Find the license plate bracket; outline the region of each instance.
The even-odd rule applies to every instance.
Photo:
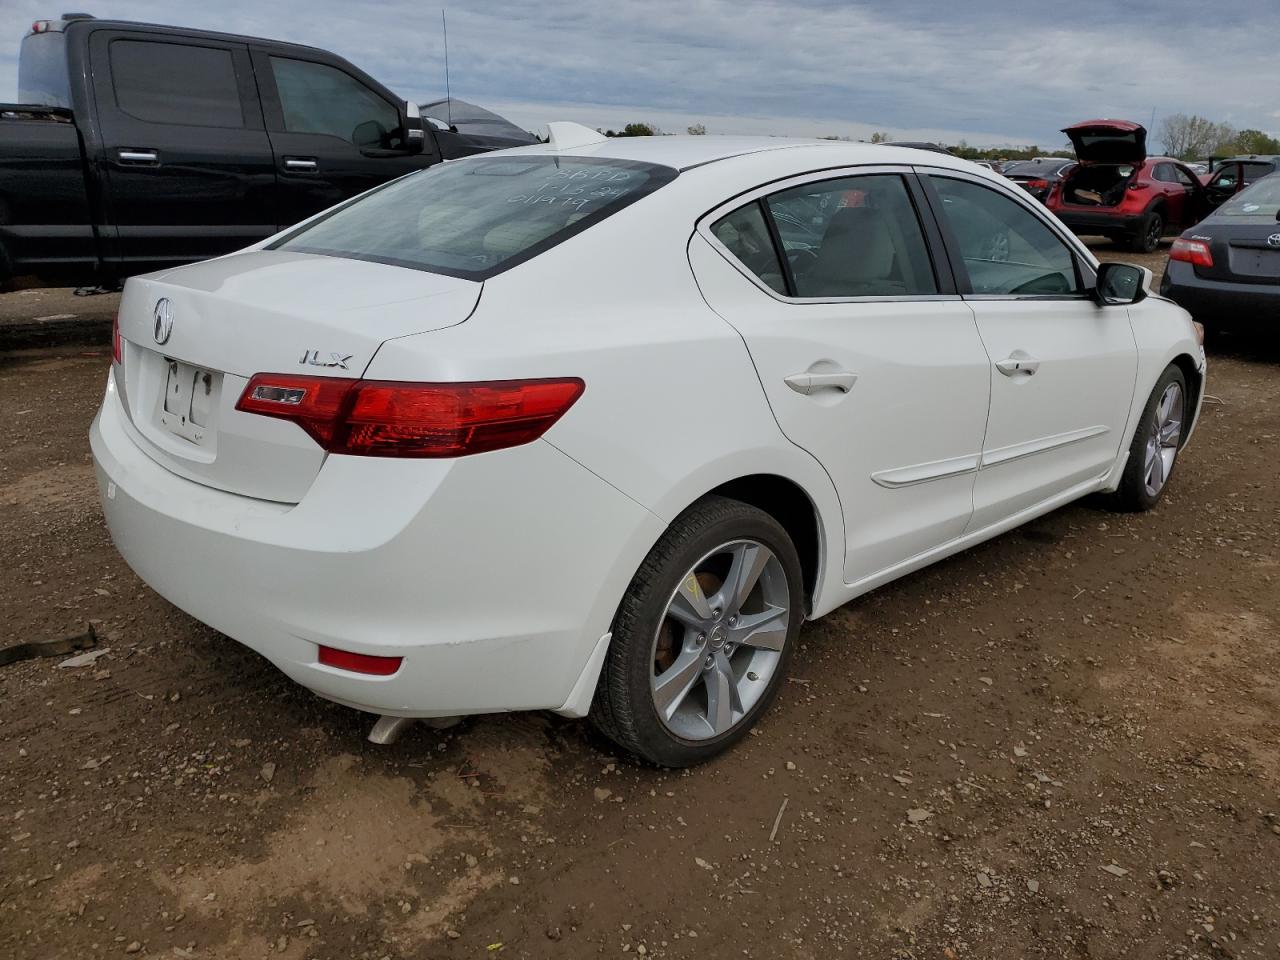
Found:
[[[159,422],[168,432],[194,444],[203,446],[212,433],[215,389],[220,374],[165,357],[166,373],[165,391],[159,412]]]

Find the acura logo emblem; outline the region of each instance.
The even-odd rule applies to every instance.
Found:
[[[153,314],[154,325],[153,330],[154,341],[158,344],[164,344],[170,339],[174,321],[172,304],[168,298],[161,298],[156,303]]]
[[[1280,232],[1269,236],[1266,242],[1270,246],[1280,247]]]

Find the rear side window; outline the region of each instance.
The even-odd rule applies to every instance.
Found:
[[[137,119],[149,122],[211,127],[237,128],[245,126],[231,50],[226,49],[150,41],[116,40],[110,44],[109,55],[116,102],[119,109]]]
[[[541,156],[480,157],[438,165],[385,185],[273,244],[272,248],[385,263],[481,281],[543,252],[612,215],[675,178],[677,171],[668,167],[604,158]]]
[[[1252,183],[1263,177],[1267,176],[1275,170],[1275,165],[1268,163],[1247,162],[1241,164],[1243,176],[1243,183],[1247,185]]]
[[[355,78],[332,66],[312,62],[272,56],[270,61],[283,112],[285,129],[290,132],[332,135],[361,147],[390,148],[398,134],[399,116],[398,109]]]
[[[943,214],[957,243],[975,295],[1058,296],[1077,294],[1079,288],[1074,255],[1050,227],[1015,200],[989,188],[968,181],[932,176],[931,181],[941,201]]]
[[[729,252],[764,283],[779,294],[786,294],[786,281],[762,211],[758,202],[753,202],[716,221],[711,227],[711,231]]]
[[[1164,163],[1156,165],[1152,174],[1152,178],[1157,181],[1173,183],[1177,181],[1175,170],[1172,165]]]
[[[937,294],[938,289],[924,236],[913,204],[903,179],[895,174],[870,174],[801,185],[769,196],[765,203],[776,225],[794,281],[794,296],[805,298],[893,297]]]

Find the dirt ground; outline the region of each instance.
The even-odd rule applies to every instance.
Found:
[[[0,667],[0,956],[15,960],[117,956],[363,960],[485,957],[826,958],[1273,958],[1280,948],[1280,351],[1226,340],[1211,351],[1210,401],[1163,504],[1150,515],[1116,515],[1082,502],[881,590],[807,626],[781,699],[753,737],[719,762],[685,773],[658,772],[621,759],[584,724],[540,714],[477,718],[445,733],[418,726],[390,748],[365,743],[369,719],[297,689],[261,658],[173,609],[143,586],[113,552],[100,516],[85,438],[108,364],[105,352],[62,348],[0,358],[0,544],[0,645],[75,633],[95,623],[107,652],[88,667],[59,668],[60,657]]]

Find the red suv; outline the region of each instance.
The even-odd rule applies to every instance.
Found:
[[[1075,149],[1079,163],[1052,189],[1045,203],[1076,234],[1102,235],[1142,253],[1156,250],[1163,235],[1177,233],[1198,222],[1209,212],[1210,204],[1199,178],[1181,162],[1167,157],[1146,156],[1146,129],[1137,123],[1117,120],[1090,120],[1064,128]]]

